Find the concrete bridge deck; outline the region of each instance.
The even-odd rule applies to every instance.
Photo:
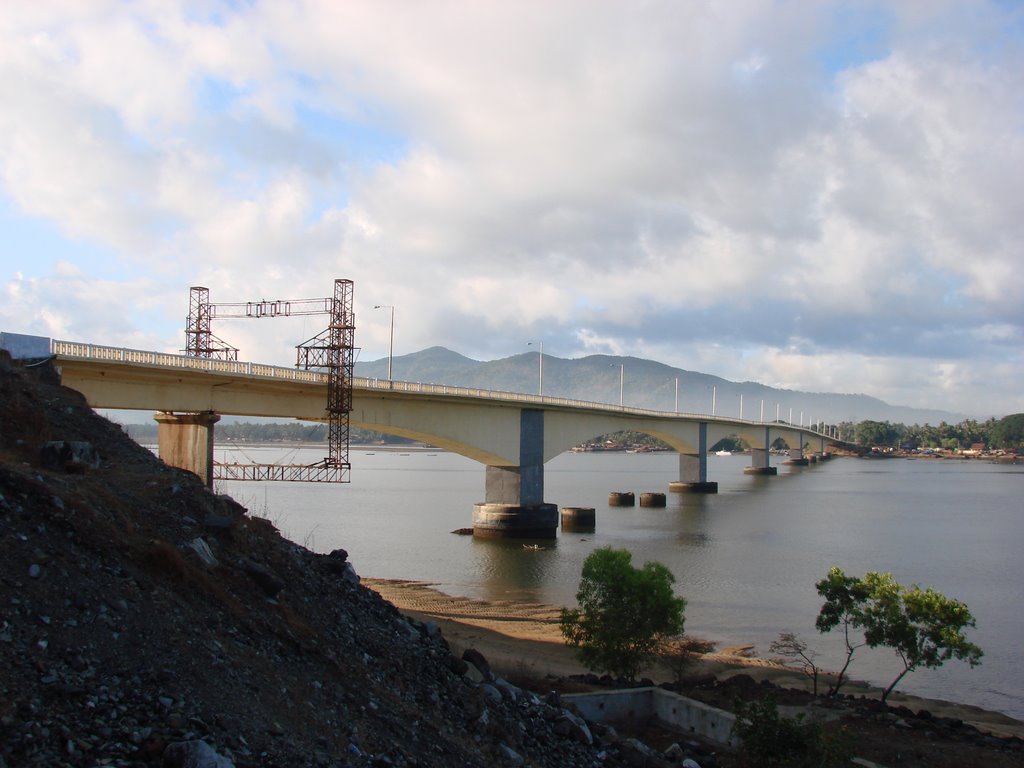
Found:
[[[597,436],[623,430],[641,431],[665,442],[680,454],[680,474],[669,490],[715,492],[717,483],[707,481],[707,449],[723,438],[738,434],[753,448],[752,464],[746,471],[758,474],[774,474],[768,459],[770,446],[781,438],[798,462],[806,449],[822,454],[835,439],[808,427],[697,414],[668,412],[545,396],[431,384],[358,378],[354,382],[350,425],[419,440],[469,457],[486,465],[486,499],[474,512],[474,531],[483,536],[490,530],[504,535],[553,536],[557,523],[557,510],[543,501],[543,465],[551,458]],[[327,377],[324,373],[249,362],[219,360],[53,340],[50,348],[66,385],[82,392],[93,408],[161,411],[165,414],[184,414],[180,422],[163,415],[160,428],[179,428],[183,453],[193,453],[192,469],[202,474],[204,461],[212,464],[213,424],[220,415],[275,417],[317,421],[326,419]],[[194,414],[210,414],[206,425]],[[171,463],[188,464],[187,455]]]

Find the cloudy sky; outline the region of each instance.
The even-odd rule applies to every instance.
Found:
[[[395,355],[439,344],[482,361],[537,350],[564,358],[603,353],[640,356],[723,377],[803,390],[867,393],[896,404],[941,408],[982,418],[1024,411],[1024,6],[1015,0],[895,0],[891,2],[636,0],[214,2],[43,0],[0,7],[0,330],[146,349],[181,350],[190,285],[207,286],[214,302],[329,297],[335,277],[354,279],[360,361],[388,355],[390,309],[395,307]],[[322,318],[215,322],[214,332],[241,348],[241,358],[292,364],[294,345],[322,329]]]

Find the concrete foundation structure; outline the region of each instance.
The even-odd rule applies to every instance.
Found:
[[[812,453],[810,459],[804,455],[802,446],[794,448],[790,448],[788,458],[783,461],[783,465],[794,466],[806,466],[811,462],[816,461],[816,459]]]
[[[155,414],[154,418],[158,423],[158,449],[160,458],[168,465],[190,471],[197,475],[208,488],[212,488],[214,455],[214,424],[221,418],[218,414],[210,412],[184,414],[166,413]]]
[[[563,694],[562,701],[575,705],[581,715],[589,720],[612,725],[621,724],[637,724],[655,720],[685,734],[692,734],[722,746],[737,747],[739,742],[731,734],[736,717],[731,713],[656,687],[645,687],[597,693]]]
[[[661,508],[666,507],[666,496],[664,493],[654,492],[640,493],[640,507]]]
[[[474,505],[472,516],[474,537],[482,538],[555,539],[559,521],[559,511],[555,504],[544,504],[529,506],[495,503],[482,503]]]
[[[711,494],[718,493],[718,481],[708,481],[706,482],[671,482],[668,489],[671,493],[696,493]]]
[[[632,492],[625,492],[616,491],[609,493],[608,502],[609,506],[618,507],[631,507],[635,506],[635,494]]]
[[[596,528],[596,516],[595,509],[591,507],[563,507],[561,510],[561,527],[564,532],[593,532]]]

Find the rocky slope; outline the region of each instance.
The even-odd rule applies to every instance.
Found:
[[[230,498],[209,493],[194,476],[167,467],[87,407],[79,395],[61,387],[48,364],[29,370],[0,359],[0,768],[19,766],[446,766],[525,765],[570,766],[652,764],[637,745],[599,736],[558,704],[489,677],[483,660],[475,666],[453,656],[436,627],[408,619],[360,583],[342,551],[319,556],[283,539],[268,521],[252,516]]]

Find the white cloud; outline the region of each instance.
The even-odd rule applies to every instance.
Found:
[[[987,3],[904,4],[847,9],[881,30],[866,61],[849,53],[858,43],[830,25],[838,3],[706,2],[504,4],[444,2],[427,5],[312,1],[214,7],[105,2],[24,5],[0,19],[0,180],[11,204],[65,233],[79,298],[61,306],[51,286],[68,286],[66,275],[8,283],[9,293],[35,296],[24,308],[33,326],[119,337],[136,324],[122,313],[86,312],[90,264],[75,262],[75,239],[113,248],[125,269],[125,282],[96,283],[95,297],[139,290],[139,273],[160,276],[143,317],[163,339],[181,324],[189,285],[205,284],[225,300],[326,296],[334,277],[354,278],[364,358],[386,354],[387,327],[365,307],[396,305],[396,353],[441,343],[478,357],[520,352],[525,340],[544,337],[552,354],[649,353],[683,367],[799,388],[863,391],[921,405],[968,411],[983,384],[972,370],[1004,370],[1003,404],[1014,409],[1024,314],[1024,228],[1021,41],[1004,30],[1005,10]],[[260,355],[289,347],[292,330],[239,330],[237,336]],[[828,69],[833,48],[842,70]]]

